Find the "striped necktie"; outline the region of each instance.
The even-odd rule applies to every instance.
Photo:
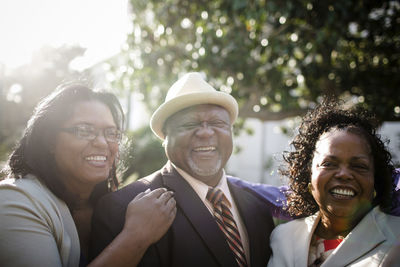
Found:
[[[214,209],[214,216],[217,223],[219,227],[225,236],[229,246],[233,252],[236,260],[239,266],[243,267],[247,266],[246,258],[238,229],[232,214],[230,210],[230,203],[221,190],[216,188],[210,188],[207,194],[207,200],[213,205]]]

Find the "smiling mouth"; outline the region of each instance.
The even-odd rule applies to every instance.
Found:
[[[100,161],[102,162],[107,160],[107,157],[105,156],[89,156],[85,158],[87,161]]]
[[[194,152],[208,152],[215,151],[216,149],[216,147],[212,146],[205,146],[203,147],[198,147],[193,149]]]
[[[330,192],[335,198],[342,199],[349,199],[353,198],[356,194],[356,193],[353,189],[345,188],[335,188],[330,191]]]

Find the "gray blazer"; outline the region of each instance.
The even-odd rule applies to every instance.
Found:
[[[380,266],[388,251],[394,244],[400,235],[400,217],[390,216],[380,211],[379,207],[376,207],[370,211],[348,235],[345,239],[325,261],[321,266],[363,266],[367,267]],[[294,266],[305,267],[308,263],[309,248],[312,236],[321,216],[317,213],[314,215],[279,225],[273,232],[271,236],[271,245],[273,252],[267,267],[280,266]]]
[[[24,266],[78,267],[80,258],[80,246],[79,239],[76,227],[67,205],[62,200],[58,198],[38,179],[32,175],[28,175],[22,179],[8,179],[0,182],[0,265],[9,267]]]

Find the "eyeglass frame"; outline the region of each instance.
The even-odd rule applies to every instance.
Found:
[[[110,143],[119,143],[122,139],[122,135],[123,137],[122,131],[115,127],[111,127],[99,129],[91,125],[87,124],[76,124],[78,125],[70,126],[72,127],[59,128],[60,131],[66,132],[72,134],[77,138],[81,140],[93,141],[94,140],[98,137],[101,131],[106,141]],[[79,134],[79,130],[83,128],[84,127],[89,127],[91,131],[89,131],[91,135],[86,137]],[[108,136],[107,131],[108,130],[114,130],[119,134],[117,139],[113,139]]]

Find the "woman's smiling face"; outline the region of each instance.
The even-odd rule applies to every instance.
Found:
[[[374,186],[374,165],[369,145],[365,139],[360,135],[350,132],[345,129],[333,129],[321,135],[316,145],[312,163],[311,176],[311,192],[319,207],[322,216],[348,218],[352,220],[360,218],[370,209],[373,198]]]
[[[73,108],[72,116],[65,122],[61,126],[61,128],[67,128],[74,127],[78,125],[85,125],[96,128],[98,132],[97,137],[92,140],[86,140],[78,137],[72,133],[60,130],[56,137],[55,146],[53,151],[60,177],[67,188],[73,192],[84,192],[89,191],[98,183],[107,179],[116,157],[119,145],[117,142],[108,142],[104,135],[104,129],[118,128],[117,127],[110,110],[105,104],[97,101],[84,101],[76,104]]]

